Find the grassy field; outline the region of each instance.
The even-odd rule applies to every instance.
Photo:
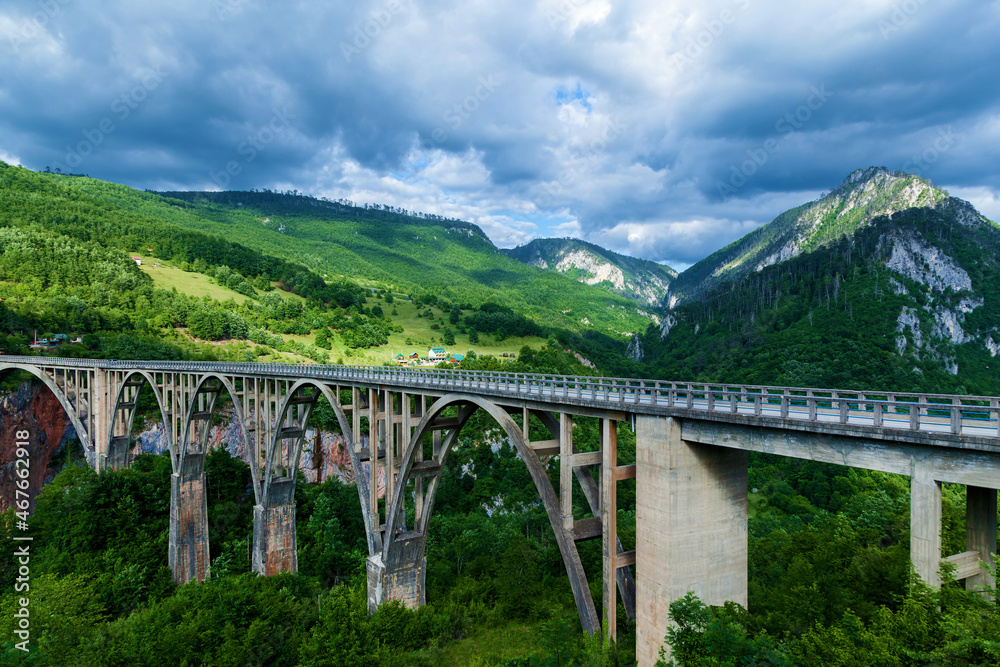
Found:
[[[386,303],[383,297],[369,297],[368,307],[380,306],[393,322],[403,327],[403,332],[391,334],[388,345],[377,348],[350,350],[337,335],[332,339],[333,348],[329,351],[331,362],[353,365],[380,365],[392,361],[397,354],[408,356],[414,351],[425,357],[431,347],[442,346],[450,353],[467,354],[469,350],[475,350],[478,355],[514,355],[525,345],[538,348],[545,343],[545,339],[534,337],[512,337],[498,342],[493,335],[481,334],[477,343],[472,343],[467,334],[458,333],[448,319],[448,314],[431,307],[432,317],[417,316],[428,310],[427,306],[418,307],[401,294],[394,294],[394,303]],[[221,301],[233,299],[238,303],[248,301],[248,297],[216,284],[206,275],[194,272],[188,272],[153,257],[141,256],[141,270],[151,277],[157,287],[199,297],[206,296]],[[247,341],[221,341],[213,344],[226,359],[237,360],[248,350],[255,351],[259,346]],[[315,363],[300,355],[284,352],[273,352],[268,347],[269,353],[256,358],[263,362],[277,361]],[[307,335],[282,334],[282,338],[306,345],[315,343],[315,333]],[[443,345],[444,328],[451,328],[455,333],[455,345]],[[279,290],[282,298],[303,300],[300,296]]]
[[[545,343],[545,339],[537,337],[513,337],[498,341],[492,335],[480,334],[478,343],[470,342],[468,335],[457,332],[455,328],[448,320],[448,316],[435,308],[430,308],[433,318],[417,317],[418,312],[427,311],[426,305],[419,308],[410,302],[396,299],[391,305],[377,299],[374,305],[379,305],[398,324],[404,329],[403,333],[391,334],[388,347],[377,348],[383,360],[388,360],[401,353],[405,356],[417,351],[422,356],[426,356],[430,347],[443,346],[450,353],[466,354],[470,350],[475,350],[478,355],[489,355],[500,356],[505,353],[516,354],[523,345],[538,347]],[[442,342],[444,328],[451,328],[455,334],[455,345],[446,345]],[[439,326],[437,330],[430,328],[435,324]],[[398,314],[394,316],[390,313],[395,309]]]
[[[142,263],[139,268],[152,278],[156,287],[169,290],[175,287],[179,293],[201,297],[206,295],[221,302],[233,298],[238,304],[247,301],[250,297],[238,293],[216,284],[207,276],[201,273],[187,272],[153,257],[140,256]]]

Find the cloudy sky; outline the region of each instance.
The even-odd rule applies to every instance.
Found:
[[[650,1],[564,0],[281,2],[274,0],[174,0],[167,2],[56,0],[0,0],[0,159],[35,169],[51,167],[149,189],[294,189],[317,196],[383,203],[475,221],[499,246],[513,246],[538,236],[579,236],[614,249],[683,268],[788,209],[835,187],[855,168],[879,165],[918,173],[973,203],[994,220],[1000,220],[1000,2],[905,0],[718,0]]]

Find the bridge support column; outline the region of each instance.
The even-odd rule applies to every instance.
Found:
[[[127,436],[112,438],[107,451],[105,467],[115,470],[120,470],[126,468],[128,463],[128,455],[130,447],[130,438]]]
[[[90,435],[92,441],[91,446],[94,452],[94,459],[93,464],[96,472],[108,467],[109,454],[108,449],[111,431],[113,400],[110,394],[110,384],[109,371],[95,368],[91,385],[88,389],[89,393],[90,406],[93,411],[93,431]]]
[[[748,538],[747,533],[748,501],[747,493],[748,455],[746,451],[688,442],[681,439],[681,421],[675,418],[636,416],[637,475],[636,490],[636,558],[636,663],[643,667],[655,665],[667,628],[670,603],[692,590],[707,605],[720,605],[728,600],[747,605]]]
[[[171,475],[171,502],[169,532],[168,561],[177,583],[182,584],[194,581],[200,582],[207,578],[209,570],[209,545],[206,490],[204,466],[205,454],[187,454],[180,463],[180,472]]]
[[[425,538],[422,536],[407,540],[396,541],[390,563],[384,563],[382,553],[369,557],[367,563],[369,612],[373,613],[381,603],[391,600],[398,600],[408,607],[415,608],[423,605],[426,600],[425,590],[426,560],[424,553],[424,542]]]
[[[928,584],[935,587],[940,586],[940,578],[938,573],[941,561],[941,539],[942,497],[941,484],[933,478],[931,471],[918,463],[911,476],[910,522],[911,530],[910,544],[911,548],[911,560],[917,574]]]
[[[272,482],[264,505],[255,505],[254,510],[254,522],[252,556],[252,570],[266,576],[287,572],[297,572],[296,508],[294,499],[295,479],[277,479]]]
[[[979,559],[992,567],[997,549],[997,489],[967,486],[967,515],[966,519],[967,535],[967,551],[976,551],[980,554]],[[967,589],[972,590],[984,586],[995,587],[995,574],[984,566],[979,573],[965,579]]]

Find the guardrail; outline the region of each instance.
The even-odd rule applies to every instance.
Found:
[[[643,408],[659,407],[767,417],[827,424],[851,424],[871,427],[1000,438],[1000,398],[995,397],[763,386],[721,383],[694,383],[625,378],[613,378],[448,369],[403,369],[394,367],[293,364],[99,360],[2,355],[0,362],[63,367],[94,367],[125,370],[133,369],[311,378],[434,389],[488,392],[565,402],[589,402],[616,409],[644,412]]]

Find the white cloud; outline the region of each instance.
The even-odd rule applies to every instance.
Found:
[[[18,157],[11,155],[2,149],[0,149],[0,160],[10,165],[17,166],[22,166],[20,159]]]
[[[981,213],[994,222],[1000,222],[1000,191],[981,186],[975,187],[947,186],[943,188],[953,196],[970,202]]]
[[[993,218],[1000,185],[1000,87],[988,85],[1000,55],[1000,17],[991,3],[964,3],[961,8],[925,3],[887,35],[880,27],[898,5],[890,0],[825,0],[815,3],[748,0],[629,0],[500,0],[462,5],[408,0],[274,6],[261,0],[224,0],[235,11],[218,13],[217,4],[184,0],[166,5],[109,0],[104,3],[64,3],[17,58],[9,38],[23,28],[23,15],[0,9],[0,131],[7,151],[36,169],[55,164],[105,117],[113,116],[117,129],[74,170],[140,187],[218,188],[207,176],[235,159],[241,171],[229,188],[282,187],[360,202],[376,202],[477,222],[499,246],[542,236],[569,234],[676,265],[694,262],[785,210],[836,186],[853,169],[877,164],[899,169],[932,140],[937,128],[952,126],[964,137],[921,174],[959,189],[985,188],[968,195]],[[147,68],[158,65],[169,75],[127,119],[118,121],[108,108]],[[283,107],[295,114],[287,129],[248,160],[238,147]],[[734,194],[721,198],[716,184],[771,140],[781,140]],[[792,133],[778,130],[777,122],[804,109],[808,116]],[[818,87],[830,93],[822,104],[810,97]],[[945,54],[927,45],[957,44]]]

